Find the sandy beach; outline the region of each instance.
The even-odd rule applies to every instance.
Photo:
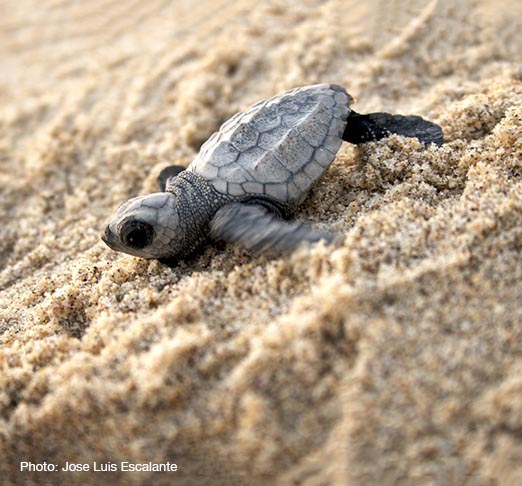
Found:
[[[0,479],[1,485],[181,485],[514,486],[522,484],[522,8],[520,0],[394,0],[218,1],[4,0],[0,28]],[[442,126],[445,143],[440,147],[397,136],[358,146],[343,144],[335,161],[294,217],[316,228],[345,234],[343,246],[308,246],[285,258],[252,256],[238,248],[211,244],[176,268],[111,251],[99,238],[117,205],[133,196],[156,192],[156,174],[170,164],[188,166],[205,140],[230,116],[258,101],[294,87],[324,82],[342,84],[355,99],[354,109],[420,115]],[[176,464],[177,470],[129,472],[123,464]],[[21,462],[44,468],[55,464],[56,470],[28,470]],[[89,470],[62,471],[73,463]]]

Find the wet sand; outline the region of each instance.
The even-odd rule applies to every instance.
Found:
[[[3,484],[70,484],[377,485],[522,484],[522,90],[522,4],[517,0],[366,1],[235,2],[117,2],[110,0],[89,2],[5,0],[0,29],[0,469]],[[344,246],[303,248],[289,258],[252,257],[235,248],[210,245],[200,254],[174,268],[112,252],[99,237],[114,208],[130,197],[155,191],[157,173],[168,164],[188,165],[202,144],[229,116],[257,101],[293,87],[321,82],[343,84],[356,99],[355,110],[419,114],[442,125],[446,143],[439,148],[396,136],[357,147],[344,144],[329,171],[314,188],[296,218],[315,227],[346,234]],[[20,472],[20,462],[47,463],[117,464],[118,472]],[[122,472],[120,462],[177,463],[177,472]]]

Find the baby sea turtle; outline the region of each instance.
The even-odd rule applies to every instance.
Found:
[[[251,251],[265,251],[290,252],[303,242],[332,241],[335,236],[287,220],[306,197],[311,187],[330,166],[343,140],[355,144],[378,140],[394,133],[417,138],[424,143],[442,144],[442,131],[439,126],[416,116],[393,115],[386,113],[358,114],[349,108],[352,98],[343,87],[332,84],[320,84],[293,89],[258,103],[232,117],[203,144],[199,153],[188,167],[171,166],[161,171],[157,179],[162,192],[133,198],[121,205],[102,237],[103,241],[114,250],[145,258],[155,258],[170,263],[188,256],[208,238],[235,243]]]

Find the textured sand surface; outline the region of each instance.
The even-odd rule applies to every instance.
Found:
[[[522,4],[519,0],[305,1],[137,1],[3,0],[0,26],[0,483],[4,484],[60,484],[415,485],[521,485],[522,476]],[[116,206],[131,196],[155,191],[155,176],[166,164],[188,165],[205,139],[236,111],[285,89],[319,82],[342,83],[357,100],[356,109],[420,114],[443,125],[447,144],[425,149],[415,140],[397,137],[359,147],[343,145],[334,163],[296,216],[318,227],[345,233],[343,248],[314,247],[280,260],[249,256],[237,249],[212,247],[175,269],[110,251],[98,238]],[[20,461],[64,463],[175,461],[177,473],[20,473]]]

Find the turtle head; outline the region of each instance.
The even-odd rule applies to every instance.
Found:
[[[176,205],[176,198],[172,193],[162,192],[139,197],[132,198],[120,206],[113,219],[107,226],[103,235],[102,239],[111,249],[143,258],[169,258],[175,256],[183,250],[183,244],[184,236],[179,224],[180,220]]]

